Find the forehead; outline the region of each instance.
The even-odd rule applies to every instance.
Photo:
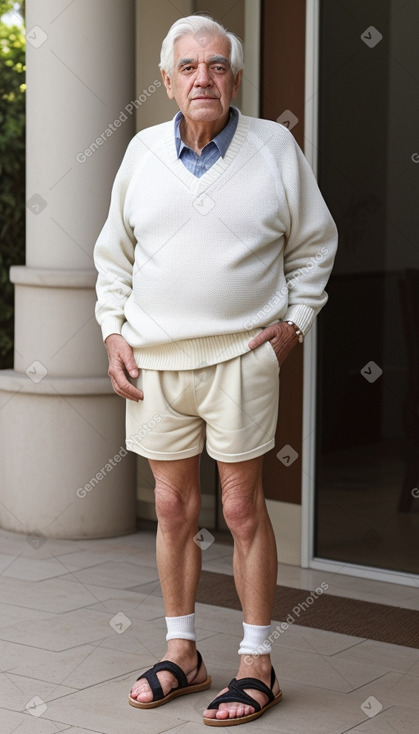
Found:
[[[217,34],[211,34],[205,31],[199,33],[184,35],[176,40],[174,46],[174,56],[175,64],[180,58],[185,58],[199,60],[204,60],[216,55],[220,55],[230,59],[230,45],[228,40],[225,36]]]

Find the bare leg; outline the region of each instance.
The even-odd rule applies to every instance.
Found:
[[[199,462],[199,456],[173,461],[149,461],[156,483],[155,489],[156,509],[158,524],[156,550],[158,569],[165,607],[166,616],[183,616],[194,612],[196,594],[201,568],[201,549],[192,539],[198,531],[198,518],[200,509]],[[169,659],[179,665],[185,673],[189,682],[200,683],[206,679],[207,673],[203,664],[197,676],[197,658],[195,642],[187,640],[169,640],[166,654],[162,660]],[[142,679],[133,686],[131,696],[144,703],[151,701],[153,697],[147,681]],[[177,681],[171,673],[163,671],[157,674],[164,694],[177,685]]]
[[[218,462],[222,491],[224,515],[234,539],[233,569],[236,586],[244,614],[244,621],[249,624],[266,626],[271,623],[274,593],[277,571],[277,557],[276,544],[263,493],[262,482],[263,456],[255,459],[237,463]],[[256,657],[241,655],[239,669],[236,678],[256,677],[270,687],[271,662],[269,654]],[[255,708],[241,704],[229,703],[220,705],[219,710],[208,710],[204,712],[204,717],[221,719],[234,718],[253,713]],[[259,691],[246,689],[249,694],[263,706],[267,701],[267,697]],[[279,691],[279,685],[276,679],[273,690],[275,696]]]

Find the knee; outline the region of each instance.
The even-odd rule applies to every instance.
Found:
[[[241,487],[235,488],[231,487],[230,489],[225,491],[223,495],[223,511],[225,520],[229,528],[233,534],[244,539],[253,536],[256,530],[258,522],[258,508],[252,491],[244,491]]]
[[[155,504],[157,517],[159,522],[167,527],[179,528],[192,522],[197,523],[200,508],[196,493],[182,491],[177,487],[161,481],[156,481],[155,492]]]

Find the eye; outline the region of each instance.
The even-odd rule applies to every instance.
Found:
[[[221,73],[225,71],[225,67],[221,65],[215,65],[211,68],[213,68],[213,70],[219,73],[221,72]]]
[[[194,67],[191,65],[189,65],[182,68],[182,73],[189,73],[194,70]]]

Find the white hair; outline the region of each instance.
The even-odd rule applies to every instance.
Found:
[[[244,64],[243,59],[243,48],[240,39],[234,34],[228,31],[220,24],[207,15],[192,15],[177,20],[170,28],[162,44],[159,68],[170,75],[173,73],[174,65],[174,45],[177,39],[185,35],[192,35],[204,33],[214,34],[224,36],[228,40],[230,47],[230,63],[234,78],[239,71],[243,69]]]

